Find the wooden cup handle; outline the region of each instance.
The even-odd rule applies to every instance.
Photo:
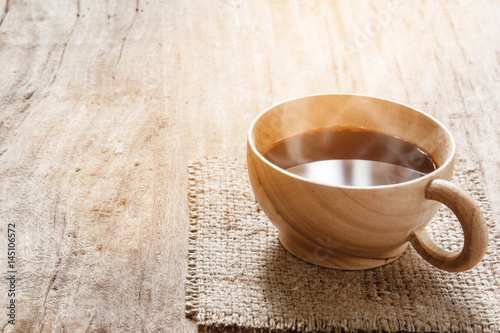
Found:
[[[410,242],[417,252],[427,261],[438,268],[451,272],[460,272],[470,269],[480,262],[486,252],[488,243],[488,232],[486,223],[483,215],[479,207],[470,195],[455,185],[445,180],[435,179],[429,183],[426,189],[425,198],[438,201],[449,207],[457,217],[462,227],[464,235],[464,245],[462,250],[456,253],[447,251],[441,248],[431,239],[426,230],[425,226],[417,229],[410,238]]]

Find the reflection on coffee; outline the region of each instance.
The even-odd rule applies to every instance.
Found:
[[[266,151],[264,155],[267,160],[283,169],[313,181],[330,185],[353,186],[373,186],[395,184],[416,179],[437,169],[438,165],[431,155],[415,144],[397,137],[358,128],[348,129],[321,129],[310,131],[278,141]]]

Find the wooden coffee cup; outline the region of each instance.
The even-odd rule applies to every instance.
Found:
[[[280,242],[289,252],[302,259],[321,266],[343,269],[363,269],[377,267],[393,261],[403,254],[410,242],[424,260],[441,269],[454,272],[465,271],[475,266],[483,257],[487,249],[488,233],[484,218],[477,204],[468,194],[450,182],[453,173],[455,154],[455,143],[449,131],[433,117],[411,107],[384,99],[352,94],[323,94],[306,96],[285,101],[263,111],[253,122],[249,131],[247,147],[247,160],[250,182],[257,201],[267,216],[278,229]],[[392,185],[363,187],[333,186],[314,182],[293,174],[273,164],[263,157],[264,152],[277,141],[314,129],[340,127],[357,127],[383,133],[410,141],[431,154],[438,163],[439,169],[417,179]],[[449,207],[455,214],[462,225],[464,236],[464,248],[457,253],[445,251],[432,241],[425,229],[442,203]]]

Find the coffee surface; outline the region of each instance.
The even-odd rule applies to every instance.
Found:
[[[416,179],[437,169],[438,165],[431,155],[416,145],[400,138],[372,131],[357,128],[353,129],[321,129],[307,132],[278,141],[265,152],[264,157],[277,166],[295,174],[313,181],[330,185],[353,186],[373,186],[394,184]]]

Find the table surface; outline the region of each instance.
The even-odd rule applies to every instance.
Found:
[[[246,134],[253,117],[269,105],[299,95],[329,92],[348,92],[379,96],[407,103],[436,117],[450,129],[457,141],[458,157],[480,165],[486,191],[496,217],[500,209],[500,116],[500,2],[483,0],[405,2],[401,0],[381,0],[354,4],[350,1],[245,1],[241,0],[189,1],[24,1],[0,0],[0,214],[2,273],[7,274],[8,223],[15,224],[16,326],[22,332],[196,332],[196,325],[184,317],[184,286],[187,269],[188,212],[187,207],[187,162],[207,155],[245,158]],[[7,306],[8,283],[1,283],[1,307]],[[4,314],[0,318],[1,332],[13,330]]]

